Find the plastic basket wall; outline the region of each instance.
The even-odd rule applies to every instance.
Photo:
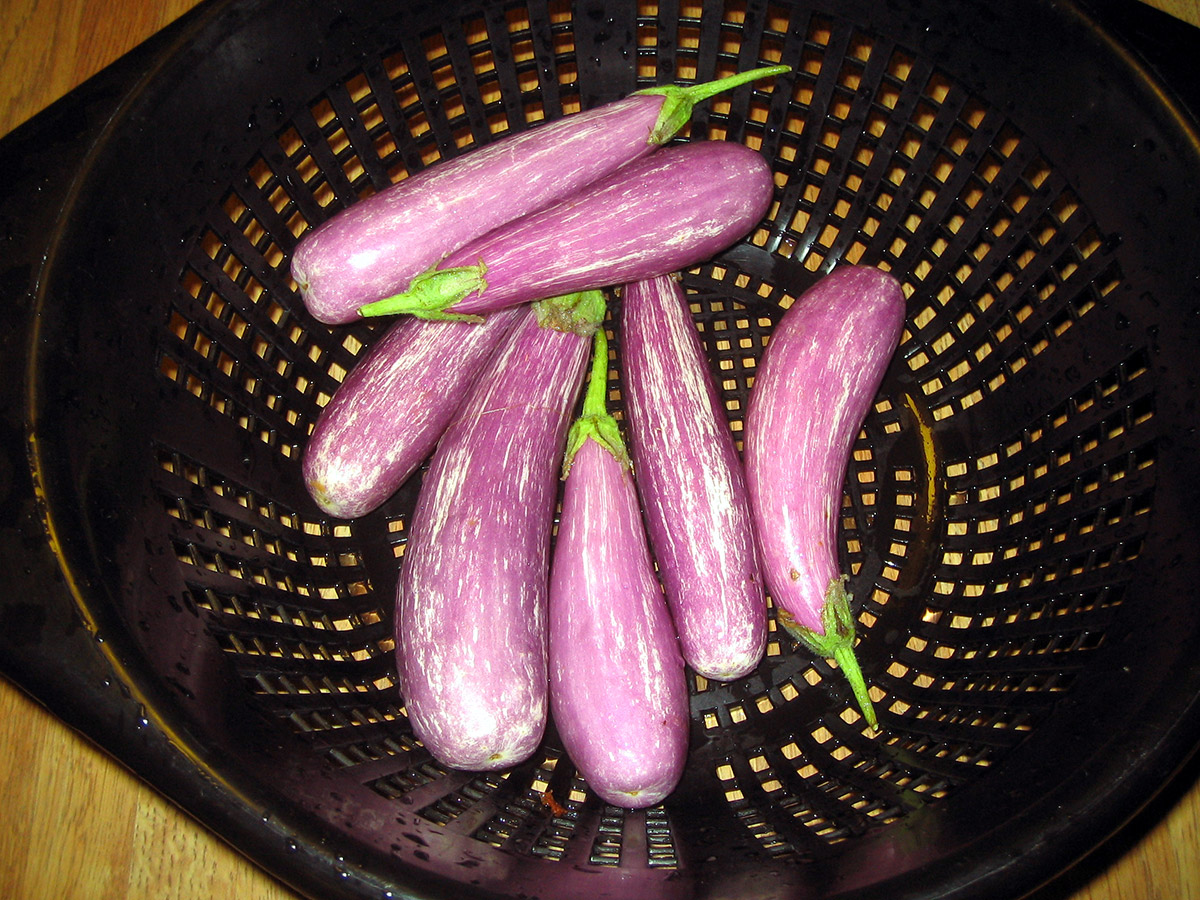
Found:
[[[1127,814],[1194,741],[1195,538],[1196,152],[1194,134],[1136,64],[1072,6],[730,0],[609,1],[210,5],[151,80],[142,81],[81,167],[36,293],[29,366],[29,456],[52,546],[87,624],[147,715],[223,798],[262,818],[251,855],[298,882],[290,856],[306,856],[302,891],[351,896],[721,897],[1012,896],[1067,863]],[[704,104],[681,139],[727,139],[759,149],[775,168],[776,203],[752,235],[683,279],[736,433],[772,322],[816,278],[844,261],[892,270],[910,296],[906,333],[848,467],[841,534],[860,627],[859,657],[880,713],[881,733],[866,730],[838,673],[773,627],[765,661],[752,676],[728,686],[693,678],[691,756],[684,782],[662,807],[632,813],[602,804],[579,777],[551,728],[539,753],[511,771],[481,774],[444,769],[411,736],[392,658],[392,597],[420,474],[379,511],[357,521],[329,520],[308,499],[298,470],[301,450],[321,408],[382,326],[324,327],[307,316],[287,272],[291,252],[305,231],[368,194],[469,148],[656,83],[697,81],[777,62],[795,71]]]

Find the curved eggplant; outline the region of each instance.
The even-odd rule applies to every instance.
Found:
[[[816,654],[835,659],[850,685],[869,725],[878,727],[873,706],[854,652],[855,623],[846,586],[848,577],[839,570],[837,542],[844,477],[851,450],[899,342],[907,305],[899,282],[891,275],[875,268],[847,266],[836,269],[799,297],[775,325],[757,369],[746,416],[744,446],[747,483],[758,534],[766,583],[784,628]]]

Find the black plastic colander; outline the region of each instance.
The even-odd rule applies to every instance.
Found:
[[[1015,898],[1065,868],[1142,807],[1200,743],[1197,380],[1200,357],[1200,146],[1194,121],[1168,84],[1196,58],[1197,32],[1133,7],[1040,2],[789,0],[488,0],[208,3],[0,143],[4,243],[0,423],[0,561],[11,579],[0,600],[0,661],[12,678],[270,871],[314,897]],[[781,309],[839,261],[881,265],[898,275],[910,296],[907,332],[848,466],[841,535],[860,622],[859,658],[875,695],[882,732],[868,733],[840,676],[775,628],[760,669],[732,685],[693,680],[691,754],[684,782],[662,807],[631,813],[602,804],[579,777],[552,730],[533,759],[504,773],[449,772],[426,753],[409,730],[392,657],[392,594],[420,475],[374,515],[331,521],[308,498],[298,471],[301,449],[320,409],[382,326],[324,327],[307,316],[287,275],[290,254],[305,231],[369,193],[470,147],[659,82],[691,82],[777,62],[794,73],[704,103],[683,137],[745,141],[773,163],[777,188],[771,213],[744,242],[683,277],[735,430],[739,429],[756,361]],[[1131,45],[1154,50],[1158,76]]]

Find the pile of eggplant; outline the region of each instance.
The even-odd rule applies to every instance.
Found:
[[[396,612],[396,661],[412,730],[435,758],[453,769],[487,770],[511,767],[535,752],[551,713],[565,750],[590,787],[607,802],[632,809],[658,804],[677,786],[686,760],[689,725],[686,667],[708,679],[737,680],[757,667],[766,648],[768,592],[781,625],[815,653],[837,660],[869,725],[878,725],[854,652],[854,621],[836,549],[842,481],[850,449],[899,340],[906,304],[898,281],[878,269],[844,265],[821,279],[782,315],[757,370],[739,454],[677,274],[733,245],[761,221],[773,197],[773,175],[760,153],[726,140],[671,142],[701,98],[788,70],[778,65],[691,87],[656,87],[495,142],[425,170],[337,214],[301,239],[291,269],[309,311],[331,326],[373,315],[396,318],[345,379],[316,422],[301,463],[306,486],[321,510],[345,519],[375,510],[428,458],[399,573]],[[608,408],[607,291],[620,291],[621,360],[628,442]],[[561,479],[565,479],[557,535],[551,540]]]

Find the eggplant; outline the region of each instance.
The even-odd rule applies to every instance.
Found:
[[[324,512],[345,519],[368,514],[388,499],[429,455],[496,346],[519,316],[518,308],[498,312],[482,324],[422,320],[408,316],[395,322],[348,374],[319,415],[303,453],[302,472],[309,493]]]
[[[608,363],[607,341],[602,327],[596,331],[592,372],[581,416],[572,427],[565,459],[563,503],[551,570],[549,610],[550,710],[564,749],[588,785],[606,802],[628,808],[641,808],[660,803],[680,781],[686,760],[689,725],[689,701],[683,660],[672,620],[655,573],[626,450],[616,422],[606,411]]]
[[[903,328],[907,304],[900,284],[892,275],[872,267],[844,266],[833,270],[801,295],[773,326],[765,352],[758,364],[745,419],[744,447],[747,484],[761,551],[763,574],[781,626],[814,653],[838,662],[870,727],[878,728],[877,719],[854,649],[855,628],[847,577],[838,566],[838,531],[845,474],[852,448],[896,350]]]
[[[622,290],[622,341],[623,391],[633,464],[652,546],[685,659],[694,671],[710,679],[729,681],[746,675],[759,664],[765,649],[767,630],[766,606],[742,462],[683,291],[675,277],[661,276],[626,284]]]
[[[405,292],[361,307],[363,317],[404,313],[430,318],[476,316],[542,297],[598,288],[672,272],[708,259],[745,235],[765,215],[773,195],[773,173],[762,155],[742,144],[713,140],[679,144],[631,162],[557,204],[504,225],[457,250],[435,268],[417,277]]]
[[[547,589],[549,554],[561,456],[587,362],[590,335],[604,316],[606,301],[599,291],[527,305],[478,378],[470,395],[439,441],[419,493],[398,578],[396,628],[397,662],[408,718],[416,736],[436,759],[451,768],[489,771],[514,765],[531,755],[543,736],[547,714]]]
[[[670,85],[639,91],[622,99],[511,135],[425,169],[337,213],[302,238],[294,252],[290,269],[306,307],[317,320],[333,325],[355,320],[358,307],[394,293],[460,246],[517,217],[533,212],[572,194],[593,181],[666,143],[688,121],[694,103],[745,83],[789,71],[787,66],[771,66],[684,88]]]

